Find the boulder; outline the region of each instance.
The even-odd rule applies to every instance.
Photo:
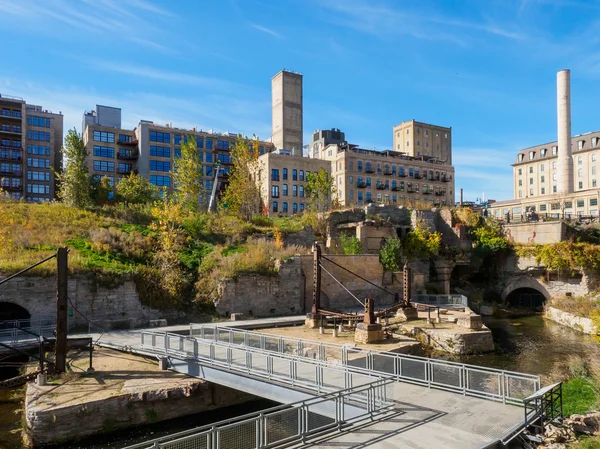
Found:
[[[486,306],[482,305],[481,307],[480,305],[479,311],[480,315],[485,316],[492,316],[494,312],[494,310],[492,306]]]

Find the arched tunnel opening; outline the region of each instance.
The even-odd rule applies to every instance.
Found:
[[[27,309],[17,304],[8,302],[0,302],[0,329],[6,328],[7,326],[14,327],[14,323],[6,323],[6,321],[19,320],[30,320],[31,316]],[[23,323],[22,327],[27,327],[29,323]]]
[[[544,306],[546,299],[544,295],[539,291],[533,288],[517,288],[510,293],[506,298],[506,304],[513,307],[532,309],[539,309]]]

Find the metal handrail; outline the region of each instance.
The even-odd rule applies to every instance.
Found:
[[[310,354],[317,360],[338,366],[347,366],[364,372],[392,376],[398,381],[417,384],[490,400],[522,406],[524,398],[539,390],[541,383],[540,376],[522,373],[417,356],[365,349],[341,345],[266,334],[238,329],[214,326],[197,325],[192,323],[190,327],[190,335],[206,340],[218,341],[247,346],[257,344],[260,349],[279,354],[289,355],[291,350],[293,356],[307,359],[307,350],[313,350]],[[227,337],[221,340],[221,334]]]
[[[340,430],[344,425],[370,418],[389,409],[390,404],[382,404],[379,408],[375,403],[372,409],[366,408],[364,413],[353,416],[347,416],[344,412],[344,403],[353,400],[353,396],[357,394],[364,397],[375,398],[378,390],[392,382],[392,380],[378,380],[359,387],[353,387],[306,400],[283,405],[221,421],[211,424],[129,446],[122,449],[161,449],[181,447],[195,447],[194,442],[199,443],[200,448],[205,441],[207,447],[214,449],[229,449],[221,445],[220,432],[224,429],[232,430],[236,427],[246,429],[248,424],[256,423],[255,448],[276,447],[275,445],[287,444],[297,441],[304,441],[311,437],[328,432]],[[330,405],[334,402],[336,413],[333,421],[329,420],[317,428],[309,426],[308,416],[315,413],[315,408],[322,404]],[[278,435],[279,440],[271,440],[270,435],[269,419],[285,414],[288,420],[293,420],[296,413],[296,426],[288,426],[288,435]]]
[[[365,373],[350,367],[345,366],[333,367],[324,362],[317,360],[302,360],[292,355],[286,354],[275,354],[270,351],[244,346],[241,353],[234,354],[230,345],[222,342],[211,341],[165,332],[141,331],[141,348],[169,356],[188,358],[200,361],[232,371],[237,371],[241,374],[289,385],[294,388],[299,387],[315,391],[319,394],[366,383],[365,380],[378,379],[389,377],[376,373]],[[334,379],[336,374],[344,379],[344,386],[329,384],[326,379]],[[278,371],[273,362],[282,359],[288,361],[283,372]],[[310,370],[311,379],[306,376],[300,377],[298,368],[304,368],[303,374]]]
[[[52,337],[57,326],[38,326],[40,327],[18,328],[0,330],[0,342],[7,344],[15,344],[26,341],[37,341],[37,337],[41,336],[44,337]]]

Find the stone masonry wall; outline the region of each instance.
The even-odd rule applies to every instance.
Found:
[[[164,312],[141,305],[134,281],[125,281],[122,285],[115,288],[108,288],[98,285],[92,280],[82,277],[70,276],[68,282],[68,295],[72,303],[68,303],[69,321],[69,329],[83,326],[88,327],[89,323],[82,315],[95,323],[97,327],[91,330],[140,327],[147,326],[149,320],[164,318],[170,319],[178,316],[177,312]],[[28,310],[32,320],[56,318],[56,277],[43,278],[39,277],[19,277],[5,283],[0,291],[0,302],[7,302],[14,303]],[[77,313],[75,307],[81,314]]]
[[[402,285],[396,281],[402,276],[394,276],[395,282],[390,285],[383,285],[383,268],[379,261],[378,255],[326,255],[326,257],[377,285],[382,286],[391,293],[397,293],[402,297]],[[349,290],[362,301],[367,297],[373,297],[377,306],[394,304],[394,297],[367,283],[325,260],[322,265],[330,272]],[[335,311],[351,308],[362,308],[362,306],[323,270],[321,282],[321,304],[322,308]],[[300,257],[305,278],[304,300],[306,312],[310,311],[312,304],[313,278],[313,255]]]
[[[552,307],[547,307],[545,317],[550,320],[571,328],[583,333],[590,335],[596,335],[600,334],[600,330],[590,318],[584,318],[562,310]]]
[[[220,300],[215,305],[217,313],[228,316],[232,313],[241,313],[251,316],[296,315],[303,313],[303,303],[305,282],[300,257],[295,257],[284,262],[280,267],[278,276],[250,275],[239,276],[236,280],[228,280],[221,284],[220,291]]]

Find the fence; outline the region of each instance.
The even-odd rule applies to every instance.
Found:
[[[0,343],[11,345],[28,341],[38,342],[40,336],[49,338],[54,336],[56,325],[51,326],[40,326],[23,328],[25,327],[17,327],[0,330]]]
[[[463,308],[468,307],[468,300],[466,296],[462,295],[444,295],[422,294],[414,294],[411,299],[412,302],[421,304],[428,305],[436,306],[444,308]]]
[[[237,347],[217,341],[208,341],[176,334],[147,331],[141,331],[141,348],[152,352],[182,358],[191,358],[205,363],[259,379],[291,386],[293,388],[302,388],[320,394],[333,392],[370,383],[383,377],[381,374],[360,372],[349,366],[333,367],[321,361],[303,359],[287,354],[274,353],[264,349],[242,346]],[[377,393],[376,401],[387,401],[388,391],[384,389]],[[363,398],[366,404],[370,398]]]
[[[378,380],[360,387],[350,388],[311,399],[277,407],[227,420],[126,447],[125,449],[254,449],[271,448],[296,442],[304,442],[318,435],[341,430],[346,425],[372,417],[378,413],[383,413],[391,407],[391,403],[376,400],[382,388],[386,387],[393,380]],[[349,416],[344,404],[358,402],[366,397],[370,399],[362,411]]]
[[[540,389],[540,377],[533,375],[422,357],[379,351],[368,350],[344,345],[325,343],[231,328],[190,324],[190,335],[214,342],[225,342],[231,345],[241,345],[283,355],[290,355],[304,359],[309,358],[337,367],[350,367],[361,372],[393,377],[398,381],[406,382],[514,405],[523,405],[523,400]]]

